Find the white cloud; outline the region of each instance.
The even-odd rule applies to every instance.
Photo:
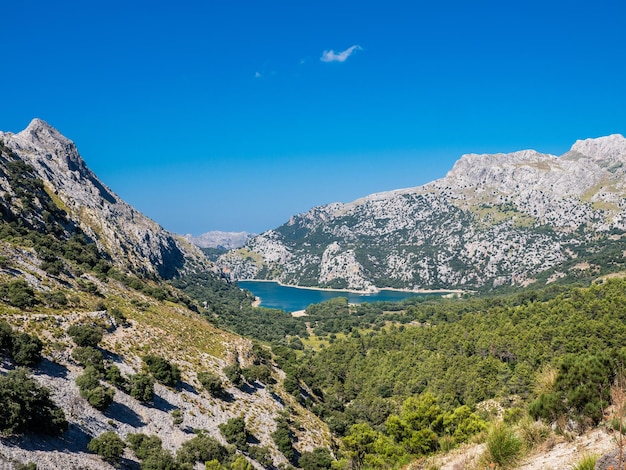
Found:
[[[261,78],[262,76],[262,74],[258,72],[255,73],[255,78]]]
[[[363,50],[359,45],[354,45],[341,52],[336,53],[332,50],[325,50],[322,55],[320,59],[323,62],[345,62],[354,52],[358,50]]]

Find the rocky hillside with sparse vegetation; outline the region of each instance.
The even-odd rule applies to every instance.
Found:
[[[220,277],[198,249],[170,234],[119,199],[85,165],[72,143],[44,122],[36,120],[20,134],[0,134],[0,465],[4,468],[163,468],[174,469],[203,468],[208,461],[220,468],[272,468],[285,466],[317,448],[329,449],[332,440],[325,424],[284,391],[283,374],[268,346],[219,329],[207,320],[210,316],[251,305],[252,298]],[[201,305],[165,280],[200,273],[207,292]]]
[[[626,245],[623,236],[626,229],[626,139],[620,135],[577,141],[568,153],[558,157],[529,150],[506,154],[484,155],[464,155],[446,177],[420,187],[375,194],[347,204],[337,203],[319,207],[293,217],[284,225],[253,238],[242,248],[221,256],[219,265],[235,279],[270,279],[293,285],[368,290],[387,287],[409,289],[491,289],[501,286],[545,285],[563,278],[573,279],[623,270]]]

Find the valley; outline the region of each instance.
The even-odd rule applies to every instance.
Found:
[[[209,237],[182,237],[168,232],[122,200],[87,167],[73,142],[43,121],[35,120],[19,134],[0,133],[0,461],[5,468],[252,469],[336,469],[537,468],[548,454],[550,468],[582,470],[585,458],[609,468],[608,451],[622,450],[626,404],[626,278],[626,179],[626,139],[617,135],[578,142],[561,158],[532,151],[492,155],[464,155],[445,178],[420,187],[371,195],[353,202],[316,207],[261,235],[216,233]],[[275,280],[302,294],[322,294],[321,287],[354,292],[313,298],[277,310],[264,294],[260,308],[246,285],[276,287]],[[458,296],[414,295],[399,289],[461,291]],[[291,317],[290,310],[305,310],[305,316]]]

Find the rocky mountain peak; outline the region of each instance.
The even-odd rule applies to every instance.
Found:
[[[167,278],[189,268],[191,264],[205,265],[207,261],[198,248],[170,233],[123,201],[90,170],[78,152],[76,145],[57,130],[41,119],[34,119],[25,130],[18,133],[0,133],[0,138],[19,158],[33,167],[37,175],[43,182],[47,191],[55,196],[62,204],[70,217],[83,231],[86,235],[97,243],[100,249],[108,253],[115,262],[141,272],[153,273]]]
[[[626,161],[626,138],[620,134],[614,134],[608,136],[597,138],[591,138],[583,140],[577,140],[571,148],[570,153],[580,154],[595,160],[622,160]]]

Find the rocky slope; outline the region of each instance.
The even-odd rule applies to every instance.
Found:
[[[17,134],[0,133],[0,331],[0,379],[17,366],[6,331],[7,323],[16,335],[35,335],[43,343],[43,359],[29,371],[37,382],[50,390],[53,402],[62,409],[70,428],[59,437],[9,431],[7,414],[0,413],[0,468],[13,468],[33,461],[39,469],[76,468],[114,468],[86,448],[89,440],[111,430],[124,439],[135,432],[159,437],[165,451],[174,454],[199,431],[227,444],[218,426],[242,415],[257,444],[265,448],[275,465],[288,463],[271,436],[279,416],[287,410],[293,420],[294,446],[300,452],[331,444],[327,427],[285,392],[282,383],[284,373],[272,361],[269,352],[261,359],[250,341],[218,329],[197,313],[202,309],[162,278],[213,268],[197,247],[171,234],[121,200],[88,169],[74,144],[41,120],[34,120],[26,130]],[[67,333],[71,325],[95,325],[105,332],[96,350],[104,356],[103,371],[117,367],[127,383],[133,375],[147,372],[145,355],[156,355],[178,367],[182,377],[176,387],[156,384],[154,398],[145,402],[135,399],[127,385],[114,385],[102,375],[97,382],[115,391],[112,405],[100,412],[81,394],[75,380],[85,369],[73,356],[77,346]],[[263,380],[249,377],[236,385],[229,380],[223,368],[237,364],[242,368],[262,365],[266,374]],[[227,393],[216,396],[203,388],[197,373],[208,372],[219,377]],[[139,468],[139,458],[127,449],[119,465],[123,468]],[[213,275],[219,293],[237,289]],[[0,389],[0,406],[8,409],[9,394]],[[248,454],[247,459],[256,469],[263,466]],[[213,312],[220,314],[220,305],[210,305]]]
[[[416,289],[423,288],[489,288],[505,285],[527,285],[546,272],[552,273],[550,280],[566,275],[560,268],[596,269],[584,263],[580,266],[573,262],[578,257],[602,248],[606,243],[618,243],[626,227],[626,139],[619,134],[606,137],[577,141],[569,152],[559,157],[528,150],[507,154],[483,155],[471,154],[462,156],[446,177],[423,186],[371,195],[348,204],[336,203],[319,207],[293,217],[284,225],[253,238],[241,249],[222,256],[219,264],[235,279],[274,279],[288,284],[368,290],[384,287]],[[623,252],[616,261],[622,262]]]
[[[45,189],[56,203],[66,212],[70,223],[78,227],[105,252],[109,254],[112,261],[141,273],[150,273],[166,279],[189,269],[207,268],[208,264],[200,251],[189,242],[170,233],[123,201],[99,180],[80,156],[74,143],[45,122],[35,118],[25,130],[17,134],[0,132],[0,140],[15,159],[19,159],[34,168],[36,176],[44,182]],[[6,202],[16,195],[4,171],[0,176],[0,195]],[[18,206],[17,212],[22,212]]]

